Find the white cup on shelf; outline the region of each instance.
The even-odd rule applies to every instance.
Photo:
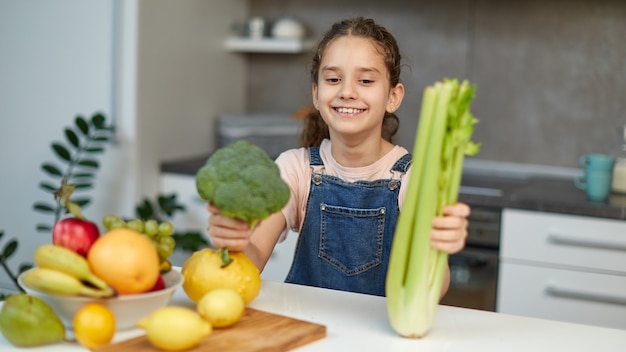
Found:
[[[265,21],[263,18],[259,17],[254,17],[250,19],[249,24],[249,34],[250,38],[255,39],[260,39],[264,36],[265,28]]]

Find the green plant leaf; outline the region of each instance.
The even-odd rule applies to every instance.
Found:
[[[39,232],[48,232],[52,231],[52,226],[48,224],[37,224],[36,229]]]
[[[52,143],[52,148],[55,153],[62,159],[67,161],[71,161],[71,155],[67,148],[63,145],[59,143]]]
[[[0,240],[4,235],[4,231],[2,230],[0,230]]]
[[[87,122],[82,116],[78,115],[75,120],[75,124],[78,129],[86,136],[90,135],[89,134],[89,126]]]
[[[29,263],[22,263],[19,267],[18,271],[20,274],[34,267],[33,266],[33,265]]]
[[[152,204],[148,199],[144,199],[143,203],[136,207],[136,212],[138,217],[143,220],[153,219],[157,219],[158,221],[158,217],[157,214],[155,214],[153,205]]]
[[[109,136],[99,135],[101,136],[95,136],[89,139],[92,141],[103,142],[107,142],[111,139],[110,138]]]
[[[177,203],[177,197],[176,193],[173,193],[169,195],[162,195],[158,196],[157,201],[160,208],[163,213],[167,214],[168,217],[170,217],[177,211],[181,211],[185,210],[184,205]]]
[[[77,161],[76,164],[80,166],[92,168],[97,168],[99,167],[99,163],[95,160],[91,159],[81,159]]]
[[[105,127],[105,121],[106,119],[103,114],[99,113],[97,113],[92,116],[91,121],[94,127],[98,128],[96,129],[101,129]]]
[[[11,257],[15,252],[18,247],[18,243],[16,239],[12,239],[5,245],[2,252],[2,256],[5,260]]]
[[[89,148],[85,148],[85,152],[90,153],[100,153],[104,152],[105,149],[102,147],[87,147]]]
[[[79,148],[80,144],[80,141],[78,137],[75,132],[71,129],[66,127],[65,132],[66,137],[68,140],[74,147]]]
[[[176,242],[176,248],[186,251],[194,252],[200,249],[209,245],[208,241],[197,231],[188,231],[190,232],[172,234],[172,236]]]
[[[89,189],[93,187],[93,183],[74,183],[74,186],[75,190],[83,189]]]
[[[83,207],[91,203],[91,199],[87,198],[72,198],[72,201],[78,205],[79,207]]]
[[[72,180],[79,179],[91,179],[95,178],[95,174],[94,173],[86,172],[81,172],[79,173],[74,173],[70,175],[70,179]]]
[[[51,193],[55,193],[58,189],[58,186],[54,185],[44,181],[42,181],[41,183],[40,181],[39,187],[44,190]]]
[[[45,163],[41,165],[42,170],[43,170],[51,176],[62,177],[63,175],[59,168],[56,167],[56,165],[49,163]]]
[[[55,207],[50,205],[46,203],[40,202],[38,202],[33,205],[33,209],[44,213],[52,213],[55,211]]]

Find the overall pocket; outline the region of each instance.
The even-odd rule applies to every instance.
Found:
[[[321,204],[321,225],[319,257],[335,267],[348,276],[356,275],[380,264],[382,260],[385,213],[385,208],[365,209],[351,208]]]

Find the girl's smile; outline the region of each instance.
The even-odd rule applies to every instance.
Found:
[[[336,113],[343,115],[348,116],[357,115],[367,110],[365,109],[360,109],[344,107],[337,107],[333,109],[338,112]]]

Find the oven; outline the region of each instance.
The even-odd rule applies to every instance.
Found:
[[[481,207],[473,207],[469,218],[468,231],[468,236],[465,248],[461,252],[449,256],[450,276],[450,288],[440,303],[446,305],[490,311],[495,311],[496,306],[500,228],[501,208]]]

